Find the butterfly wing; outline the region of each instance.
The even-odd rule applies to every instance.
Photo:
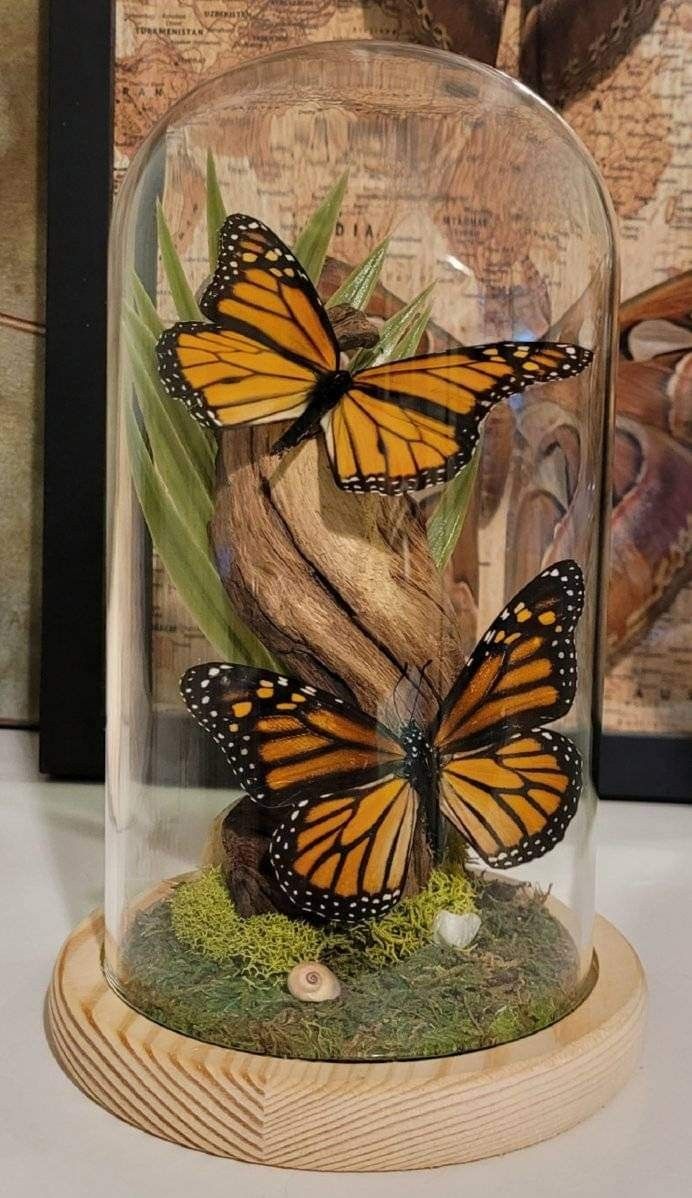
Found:
[[[232,330],[200,322],[178,323],[164,332],[157,345],[159,376],[168,395],[185,403],[191,415],[204,426],[222,428],[232,426],[273,422],[299,416],[307,406],[308,394],[317,377],[317,372],[309,365],[290,360],[259,342]]]
[[[301,799],[284,822],[273,833],[270,844],[270,859],[280,886],[291,902],[302,912],[319,918],[351,922],[383,914],[399,901],[406,875],[418,808],[417,794],[405,777],[389,775],[358,788],[344,787],[315,800]]]
[[[291,678],[251,668],[218,662],[192,667],[181,678],[181,694],[190,712],[224,752],[238,785],[254,800],[271,805],[290,805],[305,798],[318,797],[339,787],[360,787],[382,778],[403,761],[404,751],[396,736],[357,708],[350,707],[337,698]]]
[[[577,685],[574,631],[583,607],[583,578],[577,563],[565,560],[545,570],[518,593],[488,629],[442,707],[433,735],[440,760],[440,803],[442,811],[488,864],[503,869],[538,857],[558,843],[575,812],[581,789],[581,762],[577,749],[567,737],[541,726],[563,717],[571,707]]]
[[[226,219],[219,236],[219,256],[216,271],[199,304],[203,313],[212,323],[182,322],[165,331],[156,346],[159,371],[166,393],[184,402],[196,420],[212,427],[271,422],[296,417],[304,411],[310,390],[322,373],[336,369],[339,351],[326,312],[308,276],[283,242],[262,221],[237,213]]]
[[[226,219],[219,235],[219,256],[216,271],[200,302],[201,311],[210,320],[251,337],[276,352],[305,361],[324,370],[335,370],[338,360],[338,349],[335,337],[323,305],[310,279],[291,251],[270,228],[257,219],[241,214],[233,214]]]
[[[526,734],[515,734],[501,745],[451,757],[441,770],[440,805],[443,813],[487,864],[494,868],[508,868],[533,860],[551,850],[562,838],[577,808],[582,782],[581,760],[578,751],[568,738],[556,732],[540,729]]]
[[[407,867],[418,804],[416,793],[399,772],[406,756],[398,739],[382,725],[330,695],[285,676],[225,663],[208,663],[188,670],[181,680],[181,692],[190,712],[224,752],[238,784],[257,802],[290,810],[271,838],[270,859],[281,887],[298,910],[316,917],[352,921],[383,912],[399,900]]]
[[[347,490],[397,493],[424,488],[452,479],[471,458],[478,439],[480,423],[497,401],[536,383],[569,377],[582,371],[592,359],[592,352],[576,346],[545,342],[505,342],[414,357],[357,371],[353,386],[323,423],[332,464],[339,485]]]

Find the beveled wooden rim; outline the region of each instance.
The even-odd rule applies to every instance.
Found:
[[[594,941],[599,964],[599,980],[581,1005],[557,1024],[523,1040],[466,1055],[422,1061],[347,1064],[289,1060],[257,1056],[196,1041],[158,1025],[131,1009],[107,984],[100,966],[104,929],[102,912],[94,911],[68,938],[57,959],[47,1002],[47,1031],[57,1059],[71,1079],[89,1096],[122,1119],[157,1136],[216,1155],[293,1168],[349,1171],[423,1168],[480,1159],[544,1140],[578,1123],[605,1104],[630,1076],[638,1058],[644,1029],[646,986],[639,958],[623,936],[605,920],[597,916]]]

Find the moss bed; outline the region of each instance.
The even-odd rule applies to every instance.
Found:
[[[581,1000],[576,947],[561,923],[548,911],[544,896],[528,887],[436,869],[425,892],[402,902],[389,915],[347,931],[327,931],[278,914],[239,918],[217,869],[210,868],[179,884],[171,895],[136,915],[123,949],[119,991],[131,1005],[155,1021],[201,1040],[256,1053],[311,1059],[400,1059],[455,1054],[523,1037],[561,1018]],[[320,958],[337,975],[343,989],[338,999],[317,1004],[300,1002],[287,992],[286,977],[294,963]],[[468,947],[459,951],[431,941],[432,921],[441,908],[461,913],[475,911],[482,918],[479,933]]]

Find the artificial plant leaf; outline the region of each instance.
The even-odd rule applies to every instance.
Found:
[[[430,306],[426,306],[411,322],[404,331],[387,356],[391,360],[398,360],[415,355],[430,318],[431,312]]]
[[[138,339],[134,313],[125,317],[125,339],[129,354],[131,373],[143,419],[152,458],[159,474],[176,508],[189,526],[192,535],[206,537],[206,529],[212,514],[212,502],[209,476],[200,471],[189,450],[186,427],[181,428],[171,417],[172,402],[162,402],[159,389],[155,384],[150,371],[147,367],[145,348]]]
[[[248,628],[234,614],[209,552],[199,539],[190,536],[189,528],[177,509],[157,470],[139,426],[135,406],[130,403],[126,412],[128,444],[133,484],[156,551],[177,591],[195,619],[201,631],[221,656],[232,662],[251,664],[276,670],[281,668]]]
[[[403,336],[428,307],[428,300],[435,284],[431,284],[400,309],[382,325],[378,342],[373,347],[359,350],[349,364],[349,370],[357,370],[365,368],[377,360],[387,361],[400,344]]]
[[[444,486],[438,504],[427,523],[427,536],[431,555],[440,571],[445,567],[456,545],[464,524],[473,492],[480,461],[482,438],[482,433],[475,452],[468,464],[461,470],[457,476]]]
[[[149,293],[136,272],[132,272],[130,287],[130,294],[131,300],[140,318],[154,339],[156,341],[163,331],[164,327]]]
[[[214,271],[217,265],[219,233],[227,215],[219,185],[215,161],[210,149],[207,154],[206,169],[206,206],[208,247],[210,271]]]
[[[312,281],[316,284],[320,276],[344,197],[348,179],[348,172],[344,172],[306,224],[294,243],[293,251]]]
[[[178,317],[182,321],[202,320],[202,314],[187,279],[164,215],[160,202],[157,199],[156,216],[159,248],[164,269]]]
[[[185,406],[167,395],[159,378],[155,352],[156,338],[149,327],[137,312],[125,306],[124,322],[127,333],[138,352],[150,389],[157,396],[160,406],[164,409],[181,451],[188,460],[189,467],[203,479],[207,489],[211,492],[217,448],[213,431],[205,428],[191,418]]]
[[[328,300],[326,306],[330,308],[340,304],[348,304],[357,309],[364,309],[371,297],[379,280],[389,247],[389,238],[385,238],[371,252],[349,275],[341,285]]]

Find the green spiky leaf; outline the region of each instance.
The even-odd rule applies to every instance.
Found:
[[[431,310],[430,306],[426,306],[411,322],[394,345],[391,351],[387,356],[389,360],[397,360],[413,356],[417,350],[430,318]]]
[[[193,421],[183,403],[172,399],[167,395],[159,378],[155,353],[155,348],[158,335],[152,332],[151,324],[144,321],[139,304],[137,312],[126,304],[124,314],[124,327],[138,353],[150,391],[156,395],[159,404],[164,410],[177,443],[190,462],[190,468],[201,477],[208,488],[212,487],[216,452],[216,442],[212,431]],[[138,296],[137,286],[133,286],[133,298]]]
[[[219,185],[215,161],[210,149],[207,154],[206,169],[206,208],[209,263],[211,272],[215,271],[218,255],[219,233],[227,215]]]
[[[129,403],[126,414],[126,429],[133,482],[142,511],[158,554],[179,595],[194,616],[200,630],[223,657],[231,661],[247,662],[273,669],[280,667],[233,612],[210,555],[198,538],[190,535],[190,527],[179,510],[173,497],[160,476],[138,423],[135,406]]]
[[[177,509],[184,514],[196,534],[205,529],[212,514],[211,491],[211,470],[200,466],[191,449],[186,427],[176,420],[176,409],[168,397],[162,397],[160,388],[156,384],[150,367],[149,348],[144,342],[137,325],[136,314],[126,312],[124,324],[125,341],[129,354],[131,373],[152,457],[167,489],[176,496]]]
[[[357,309],[364,309],[369,301],[379,280],[389,247],[389,238],[386,238],[376,246],[362,263],[353,270],[342,284],[326,303],[328,308],[341,304],[348,304]]]
[[[150,333],[154,340],[158,339],[165,328],[159,316],[155,306],[147,290],[137,274],[132,272],[130,294],[134,306],[139,317]]]
[[[348,172],[344,172],[307,223],[295,241],[293,251],[313,283],[317,283],[321,274],[328,249],[342,204],[348,181]]]
[[[209,543],[208,524],[212,514],[214,465],[217,448],[213,434],[192,420],[183,405],[166,396],[158,376],[155,355],[155,338],[151,319],[147,323],[135,308],[125,305],[123,321],[125,339],[135,397],[127,412],[127,433],[133,481],[154,548],[183,601],[187,604],[201,630],[221,655],[231,660],[276,669],[281,667],[234,612],[217,572]],[[143,287],[138,280],[131,290],[141,312]]]
[[[156,215],[158,240],[162,263],[179,320],[186,321],[201,320],[202,315],[186,276],[177,252],[160,203],[157,200]]]
[[[480,439],[474,454],[469,463],[444,487],[438,504],[427,524],[427,535],[431,555],[440,571],[445,567],[457,543],[465,522],[472,496],[480,462]]]
[[[412,326],[420,322],[423,313],[429,310],[428,300],[435,284],[430,284],[384,323],[380,332],[380,338],[374,347],[359,350],[350,362],[349,369],[353,370],[362,369],[378,359],[385,361],[395,355],[402,356],[400,349],[402,340]]]

